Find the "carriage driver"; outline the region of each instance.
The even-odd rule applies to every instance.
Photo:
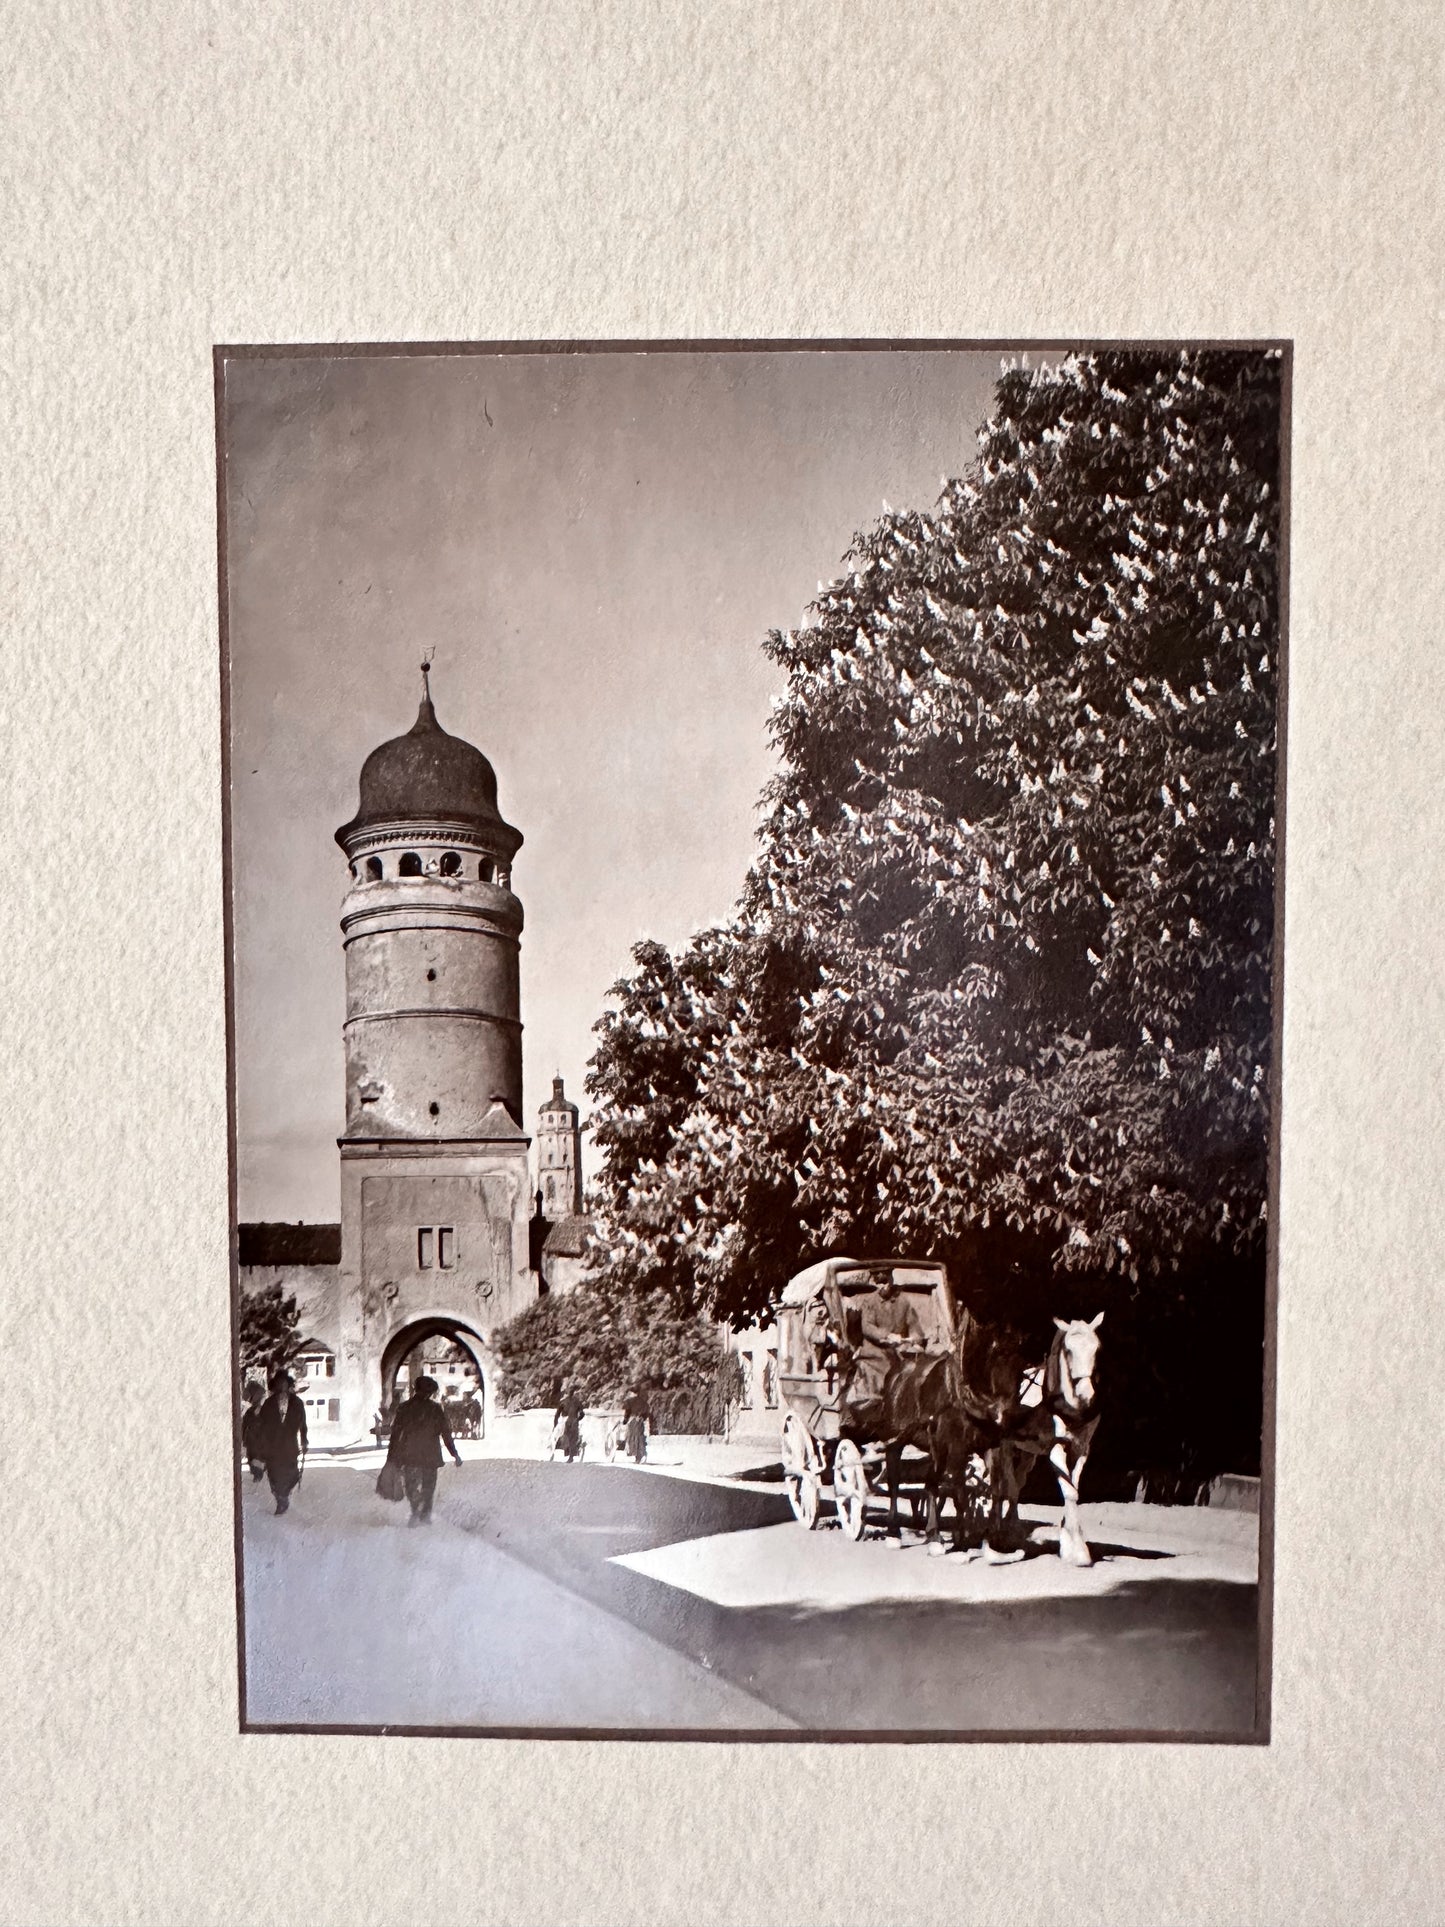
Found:
[[[898,1361],[926,1350],[926,1338],[911,1299],[900,1292],[890,1270],[881,1268],[869,1274],[873,1290],[860,1301],[860,1338],[852,1387],[855,1398],[879,1395],[890,1371]]]

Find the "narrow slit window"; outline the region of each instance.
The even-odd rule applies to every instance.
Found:
[[[434,1236],[432,1228],[426,1227],[418,1230],[418,1267],[422,1269],[432,1268],[434,1263]]]
[[[454,1228],[449,1226],[438,1227],[437,1237],[438,1243],[438,1264],[440,1268],[452,1268],[455,1262],[455,1235]]]

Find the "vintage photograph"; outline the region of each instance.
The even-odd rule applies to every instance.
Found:
[[[244,1730],[779,1739],[1267,1741],[1289,380],[1288,343],[702,343],[219,347],[216,358],[233,1195],[233,1412],[240,1704]]]

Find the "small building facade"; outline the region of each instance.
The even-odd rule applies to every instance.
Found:
[[[781,1427],[779,1377],[779,1337],[777,1325],[770,1321],[765,1324],[753,1323],[740,1332],[725,1330],[725,1341],[739,1359],[740,1387],[738,1429],[739,1433],[775,1436]]]

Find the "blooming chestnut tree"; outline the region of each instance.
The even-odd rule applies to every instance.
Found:
[[[957,1256],[985,1235],[1019,1241],[1055,1275],[1111,1276],[1131,1288],[1219,1252],[1238,1262],[1262,1255],[1266,1204],[1275,874],[1282,360],[1268,350],[1103,351],[1003,373],[975,461],[928,510],[892,511],[855,540],[843,574],[817,596],[808,625],[765,642],[786,680],[771,725],[780,765],[768,792],[758,855],[730,919],[677,954],[643,944],[600,1025],[588,1083],[601,1152],[601,1230],[619,1280],[731,1318],[760,1312],[789,1273],[824,1251]]]

